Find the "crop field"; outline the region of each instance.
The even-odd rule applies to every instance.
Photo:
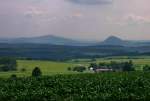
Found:
[[[144,72],[128,72],[130,73],[124,72],[118,72],[114,73],[110,73],[92,74],[85,74],[63,75],[57,75],[34,78],[29,77],[29,78],[7,79],[0,79],[0,100],[3,101],[104,101],[108,100],[115,101],[136,101],[149,101],[150,99],[150,73],[148,72],[142,73]]]

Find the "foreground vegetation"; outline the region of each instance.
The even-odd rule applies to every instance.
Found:
[[[19,78],[1,79],[0,82],[0,100],[3,101],[96,101],[111,100],[116,101],[120,100],[121,101],[138,100],[142,101],[146,100],[150,100],[150,73],[148,72],[142,73],[144,72],[128,72],[130,73],[124,72],[112,72],[112,73],[90,74],[86,74],[64,75],[60,75],[45,77],[41,77],[35,78],[31,77],[25,78]]]

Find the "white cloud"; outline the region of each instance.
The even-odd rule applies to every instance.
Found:
[[[137,15],[133,14],[127,14],[129,15],[124,15],[120,17],[119,16],[117,17],[108,17],[106,18],[108,23],[113,24],[119,25],[122,26],[135,25],[150,24],[150,16]]]
[[[142,16],[131,14],[129,15],[124,18],[125,20],[126,21],[130,23],[142,24],[146,23],[150,23],[150,17],[146,16]]]
[[[43,17],[47,15],[47,12],[41,9],[39,9],[35,7],[30,7],[27,9],[28,10],[24,12],[24,15],[27,17]]]

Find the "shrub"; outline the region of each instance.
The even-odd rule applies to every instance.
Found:
[[[23,68],[22,67],[21,72],[25,72],[26,70],[27,69]]]
[[[86,70],[86,67],[82,66],[77,66],[73,68],[73,71],[82,72]]]
[[[71,67],[66,68],[69,70],[67,71],[71,71]]]
[[[144,65],[143,67],[143,71],[150,71],[150,66],[148,65]]]
[[[17,78],[16,74],[12,74],[10,77],[10,79],[14,80],[18,79]]]

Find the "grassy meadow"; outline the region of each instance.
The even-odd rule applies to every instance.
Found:
[[[45,61],[43,60],[44,61],[36,60],[17,60],[17,71],[9,72],[1,72],[0,74],[0,78],[7,78],[11,76],[13,74],[15,74],[20,77],[29,76],[31,76],[32,71],[35,67],[39,67],[41,70],[43,74],[43,75],[47,75],[62,74],[73,74],[78,72],[69,71],[67,70],[69,66],[70,67],[76,66],[78,65],[82,65],[87,66],[91,63],[94,62],[98,63],[101,62],[105,62],[116,61],[120,62],[132,60],[134,64],[134,68],[137,70],[142,70],[142,66],[147,64],[150,65],[150,57],[146,56],[130,57],[130,58],[126,56],[122,56],[120,57],[115,57],[99,58],[94,60],[96,61],[91,61],[91,59],[75,59],[64,62]],[[25,69],[25,71],[22,71],[22,69]],[[85,71],[88,72],[90,71]]]
[[[43,74],[43,75],[47,75],[62,74],[67,74],[71,73],[72,74],[73,72],[67,70],[68,67],[76,65],[72,63],[56,62],[48,61],[32,60],[17,60],[17,71],[9,72],[2,72],[0,73],[0,77],[4,78],[7,77],[5,78],[12,76],[10,75],[15,74],[20,77],[29,76],[31,76],[32,71],[35,67],[39,67],[41,70]],[[22,71],[22,69],[25,69],[25,71]]]

